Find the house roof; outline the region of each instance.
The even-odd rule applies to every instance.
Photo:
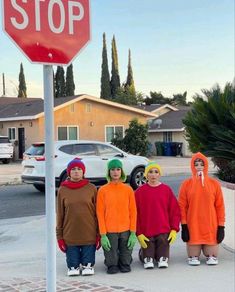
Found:
[[[186,114],[186,113],[192,108],[188,107],[181,110],[173,111],[171,111],[166,113],[157,118],[150,120],[149,125],[149,132],[158,132],[173,131],[171,132],[178,131],[184,131],[184,127],[185,127],[182,121]]]
[[[41,98],[9,98],[2,97],[0,100],[0,121],[25,120],[32,119],[36,119],[44,115],[44,100]],[[85,99],[110,106],[138,113],[143,115],[147,117],[156,117],[155,113],[151,113],[144,110],[121,104],[106,100],[95,97],[88,95],[80,95],[69,97],[62,97],[54,99],[54,111],[55,111],[68,105]]]
[[[151,112],[157,113],[160,110],[167,107],[172,110],[178,110],[177,108],[169,104],[153,104],[149,105],[138,105],[134,107]]]

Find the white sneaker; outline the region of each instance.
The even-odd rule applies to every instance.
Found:
[[[145,257],[147,258],[144,258],[144,269],[153,269],[154,267],[153,258],[149,257]]]
[[[94,275],[94,267],[91,266],[91,263],[88,263],[86,266],[82,266],[82,273],[81,271],[82,276],[85,276]]]
[[[168,258],[166,257],[161,257],[158,262],[158,268],[168,268]]]
[[[69,276],[76,276],[80,275],[80,271],[79,268],[76,268],[72,267],[68,269],[67,274]]]
[[[188,264],[192,266],[196,266],[200,265],[200,262],[199,257],[189,257],[188,260]]]
[[[209,256],[208,258],[207,256],[206,263],[208,265],[217,265],[218,263],[218,258],[213,256]]]

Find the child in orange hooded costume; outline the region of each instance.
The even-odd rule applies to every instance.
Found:
[[[181,211],[182,235],[182,240],[187,243],[188,261],[189,265],[199,265],[200,263],[199,257],[202,251],[207,258],[206,263],[209,265],[214,265],[218,264],[217,254],[218,256],[218,244],[221,243],[224,238],[224,232],[225,212],[222,191],[218,181],[208,176],[208,160],[204,155],[199,152],[192,156],[191,164],[192,174],[192,178],[187,179],[181,184],[179,195],[179,203]]]

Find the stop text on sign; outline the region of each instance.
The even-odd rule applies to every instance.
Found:
[[[36,63],[60,65],[68,65],[84,47],[90,40],[90,15],[89,0],[1,0],[3,4],[3,29],[11,39],[23,52],[27,56],[31,62]]]
[[[10,18],[11,23],[15,28],[19,30],[23,30],[30,26],[34,25],[34,30],[40,32],[41,30],[41,24],[46,20],[41,18],[41,12],[43,5],[47,4],[47,18],[49,29],[54,33],[59,34],[63,32],[67,29],[67,31],[70,35],[74,35],[74,27],[77,21],[81,21],[84,17],[84,7],[80,2],[67,0],[67,8],[61,0],[34,0],[34,10],[35,16],[34,23],[30,23],[30,18],[27,12],[24,8],[23,3],[27,3],[29,1],[32,6],[33,0],[21,0],[21,4],[16,0],[10,0],[12,7],[17,11],[18,15]],[[67,11],[68,26],[66,29],[66,12]],[[61,16],[58,18],[58,14]]]

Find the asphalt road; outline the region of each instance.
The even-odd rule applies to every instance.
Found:
[[[24,217],[30,216],[41,215],[45,214],[45,194],[38,191],[32,186],[23,184],[21,185],[16,185],[0,186],[0,219],[4,219]],[[161,181],[169,185],[173,190],[176,195],[178,194],[179,185],[187,176],[179,176],[175,177],[171,176],[166,177],[162,176]]]

